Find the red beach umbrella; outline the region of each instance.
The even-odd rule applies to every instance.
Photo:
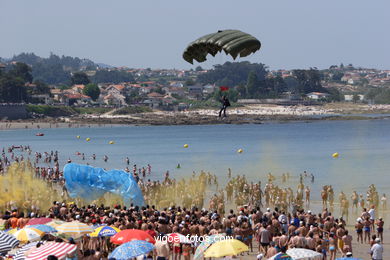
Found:
[[[40,218],[33,218],[28,221],[27,225],[43,225],[48,223],[52,221],[52,219],[51,218],[47,218],[44,217]]]
[[[128,229],[119,232],[113,236],[111,237],[110,241],[115,244],[121,244],[135,240],[142,240],[155,244],[155,239],[147,233],[145,231],[136,229]]]

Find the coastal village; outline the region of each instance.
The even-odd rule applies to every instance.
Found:
[[[131,105],[144,106],[152,109],[167,110],[183,110],[188,108],[190,101],[207,100],[221,87],[215,84],[200,84],[196,82],[197,76],[209,72],[199,67],[195,70],[159,69],[133,69],[125,67],[111,67],[108,71],[119,71],[133,74],[136,82],[104,83],[98,83],[100,94],[95,101],[84,92],[85,84],[75,84],[65,88],[59,85],[49,85],[50,93],[40,93],[33,95],[33,103],[46,105],[86,107],[90,106],[99,107],[123,107]],[[356,68],[351,65],[341,66],[333,66],[326,70],[321,71],[322,75],[321,84],[325,89],[336,88],[342,95],[343,101],[373,103],[366,95],[368,89],[383,88],[390,86],[390,70],[383,70],[360,68]],[[313,92],[298,96],[286,91],[281,99],[300,101],[310,100],[315,101],[327,101],[329,94],[325,92]],[[287,79],[293,77],[293,70],[274,70],[268,72],[267,78],[280,77]],[[27,83],[25,87],[35,94],[36,83]],[[93,76],[101,67],[94,70],[83,70],[86,75]],[[254,103],[267,103],[271,101],[258,99],[250,101]],[[1,64],[0,68],[5,68],[7,64]],[[227,86],[232,89],[238,86]],[[246,101],[240,99],[242,104]]]

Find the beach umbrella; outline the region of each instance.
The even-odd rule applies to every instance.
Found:
[[[57,227],[65,223],[64,221],[58,220],[52,220],[52,221],[46,224],[47,225],[57,229]]]
[[[287,252],[286,253],[291,256],[294,260],[322,260],[323,258],[323,254],[317,252],[312,250],[300,248],[294,248],[287,250]]]
[[[109,258],[114,258],[117,260],[126,260],[132,258],[149,253],[151,251],[154,249],[154,245],[151,243],[147,242],[143,240],[135,240],[123,244],[118,247],[110,254]]]
[[[145,231],[136,229],[128,229],[119,232],[113,236],[111,237],[110,241],[115,244],[121,244],[135,240],[142,240],[155,244],[155,239],[147,233]]]
[[[167,234],[169,244],[170,243],[179,243],[190,244],[191,242],[191,241],[188,237],[178,233],[169,233],[171,234]]]
[[[53,255],[57,257],[59,259],[65,259],[66,255],[68,254],[72,254],[77,248],[76,244],[71,244],[63,242],[62,243],[54,242],[48,242],[36,249],[31,251],[25,259],[28,260],[46,260],[49,255]]]
[[[285,253],[279,253],[270,258],[267,259],[269,260],[295,260],[292,257]]]
[[[30,228],[35,228],[42,231],[42,232],[49,233],[53,233],[58,231],[55,228],[48,225],[44,225],[38,224],[40,225],[32,225],[27,227]]]
[[[23,243],[26,243],[30,241],[35,241],[40,240],[40,239],[45,233],[38,229],[34,228],[24,227],[26,228],[21,229],[16,232],[12,234],[16,239]]]
[[[194,256],[194,260],[199,260],[203,258],[204,253],[210,245],[214,244],[214,243],[222,240],[223,239],[224,239],[225,234],[223,233],[221,234],[217,234],[205,237],[205,238],[201,243],[196,249]]]
[[[34,248],[40,242],[33,242],[25,245],[16,252],[13,258],[13,259],[18,260],[24,260],[26,257],[26,253],[30,250]]]
[[[216,257],[233,256],[237,255],[241,253],[249,250],[248,246],[246,245],[242,242],[236,239],[229,239],[225,240],[222,240],[213,244],[205,251],[204,255],[205,259],[207,257]]]
[[[93,229],[89,226],[83,223],[76,221],[72,221],[74,222],[66,222],[60,225],[56,228],[58,232],[69,236],[75,237],[79,237],[85,234],[87,234],[93,232]]]
[[[4,232],[0,231],[0,253],[5,253],[9,251],[15,247],[19,245],[19,241],[14,237],[11,235]]]
[[[43,217],[41,218],[34,218],[30,219],[27,223],[27,225],[41,225],[46,224],[52,221],[52,219],[51,218],[47,218]]]
[[[20,229],[16,228],[12,228],[14,229],[10,229],[3,231],[5,232],[12,235],[13,234],[15,233]]]
[[[107,226],[101,226],[97,228],[93,232],[88,235],[91,237],[110,237],[121,231],[121,230],[115,227]]]

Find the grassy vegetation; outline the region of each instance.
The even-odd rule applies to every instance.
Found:
[[[47,116],[53,117],[62,116],[68,116],[73,115],[78,113],[71,107],[61,106],[37,105],[32,105],[28,104],[26,108],[28,112],[40,114]]]
[[[80,114],[103,114],[112,110],[112,108],[98,107],[74,107],[76,108],[72,108]]]
[[[33,113],[41,114],[43,115],[52,117],[67,116],[82,114],[103,114],[113,109],[111,108],[99,108],[101,107],[93,108],[73,107],[65,106],[61,106],[39,105],[34,105],[28,104],[27,107],[27,111]]]
[[[148,112],[152,112],[152,109],[148,107],[140,106],[130,106],[128,107],[124,107],[119,109],[114,112],[113,111],[113,115],[123,115],[132,114]]]

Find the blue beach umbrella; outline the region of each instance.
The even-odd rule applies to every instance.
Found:
[[[142,255],[146,254],[153,250],[155,246],[151,243],[141,240],[134,240],[129,242],[125,243],[118,247],[110,254],[109,258],[114,258],[117,260],[125,260]]]
[[[47,225],[39,224],[37,225],[31,225],[27,227],[31,228],[35,228],[43,232],[48,233],[53,233],[58,231],[53,227]]]

